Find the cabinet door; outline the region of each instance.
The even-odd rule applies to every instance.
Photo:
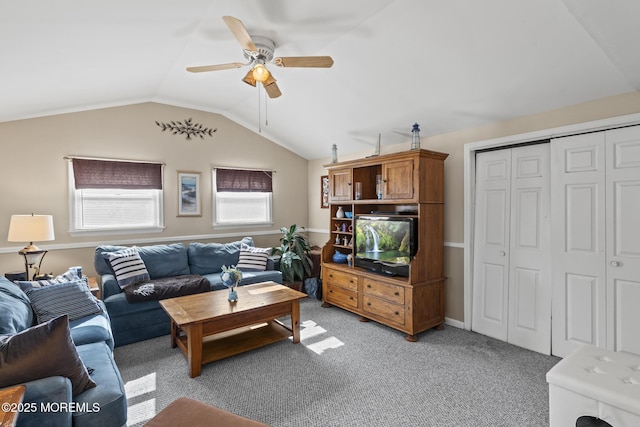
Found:
[[[349,167],[348,169],[329,170],[330,194],[331,201],[337,201],[352,200],[352,171]]]
[[[383,199],[412,199],[414,195],[413,181],[414,175],[414,164],[413,160],[404,160],[402,161],[389,162],[382,165],[383,171]]]

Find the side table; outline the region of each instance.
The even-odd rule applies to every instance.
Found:
[[[101,295],[100,288],[98,284],[97,279],[96,277],[88,277],[88,285],[89,289],[94,296],[99,299],[101,299]]]
[[[23,400],[25,389],[25,385],[14,386],[0,390],[0,401],[4,404],[8,404],[9,409],[17,408]],[[0,412],[0,426],[15,426],[19,413],[13,410],[5,411],[3,408]]]

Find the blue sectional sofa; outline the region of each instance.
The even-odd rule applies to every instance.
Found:
[[[145,246],[138,247],[138,252],[145,265],[151,279],[156,279],[186,275],[201,275],[209,281],[212,290],[226,289],[221,280],[220,275],[223,266],[229,266],[238,264],[242,244],[255,248],[253,239],[245,236],[242,240],[230,243],[205,243],[193,242],[186,246],[180,243]],[[94,267],[101,279],[103,300],[109,314],[116,347],[152,338],[170,333],[170,320],[157,300],[130,303],[117,282],[112,269],[105,259],[105,253],[120,251],[128,247],[122,246],[101,245],[95,249],[94,260]],[[244,272],[239,286],[266,281],[282,282],[282,273],[275,269],[273,260],[269,257],[265,270]]]
[[[65,312],[49,321],[36,323],[42,313],[35,308],[35,296],[30,297],[17,285],[0,276],[0,377],[1,387],[10,387],[23,383],[26,387],[21,411],[16,425],[23,427],[64,426],[126,426],[127,406],[123,382],[113,357],[114,344],[108,315],[103,304],[88,294],[87,300],[99,307],[96,313],[69,321],[70,315]],[[30,380],[22,380],[12,384],[10,379],[29,376]]]

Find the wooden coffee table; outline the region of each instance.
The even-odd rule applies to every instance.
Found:
[[[299,300],[308,296],[303,293],[273,282],[265,282],[256,284],[237,287],[238,301],[234,303],[227,302],[228,290],[215,291],[162,300],[159,302],[171,319],[171,348],[179,347],[187,359],[190,378],[200,376],[202,364],[208,363],[267,345],[293,336],[293,343],[300,343],[300,315]],[[291,327],[286,326],[276,318],[291,315]]]

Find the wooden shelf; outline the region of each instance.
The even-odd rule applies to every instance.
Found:
[[[262,347],[288,338],[292,336],[292,330],[276,320],[269,322],[240,328],[209,336],[203,339],[202,362],[203,364],[219,360]],[[186,336],[182,335],[177,340],[178,347],[187,355],[187,340]]]

